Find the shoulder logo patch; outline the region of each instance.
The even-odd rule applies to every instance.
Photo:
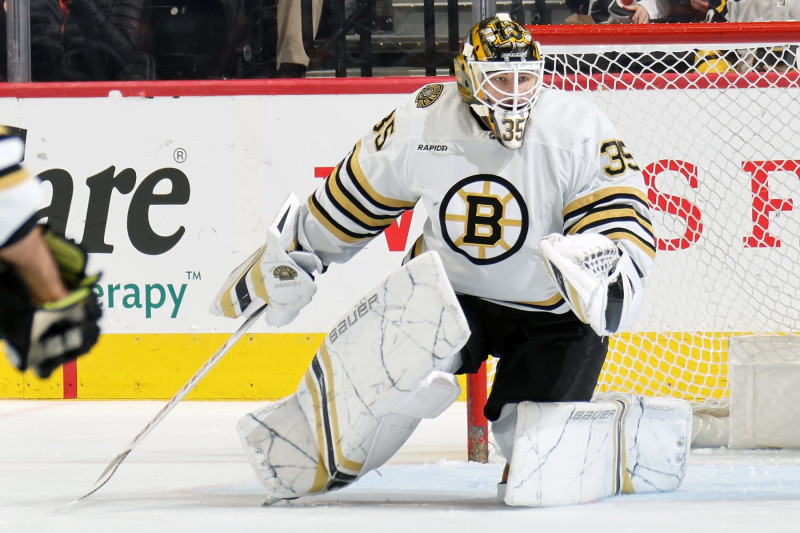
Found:
[[[422,88],[417,95],[416,100],[416,108],[424,108],[429,106],[435,102],[442,93],[444,86],[438,83],[428,85]]]

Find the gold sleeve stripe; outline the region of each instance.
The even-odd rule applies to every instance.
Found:
[[[8,188],[23,182],[30,177],[30,174],[20,166],[16,165],[11,167],[4,172],[0,174],[0,189]]]
[[[396,214],[382,216],[378,216],[368,212],[342,184],[340,171],[342,165],[338,165],[334,170],[331,175],[326,181],[325,187],[328,198],[338,209],[345,216],[368,231],[380,231],[391,225],[397,216]]]
[[[633,199],[640,202],[649,209],[649,205],[645,194],[640,190],[634,187],[608,187],[600,190],[576,200],[565,207],[563,211],[563,215],[565,219],[575,215],[578,212],[586,210],[595,204],[616,199]]]
[[[581,233],[585,228],[599,226],[603,224],[612,223],[632,222],[642,227],[648,234],[652,236],[654,232],[651,222],[647,219],[639,214],[636,210],[629,206],[613,206],[609,208],[605,208],[593,211],[583,217],[568,229],[567,234]]]
[[[626,230],[619,229],[608,233],[601,233],[613,241],[625,240],[633,243],[652,259],[654,259],[656,254],[656,249],[654,243],[643,241],[640,236]]]
[[[406,210],[412,208],[416,204],[416,200],[412,201],[393,199],[379,194],[372,186],[367,179],[359,162],[359,158],[361,147],[360,139],[354,148],[352,156],[347,159],[347,170],[353,178],[353,183],[365,197],[377,207],[388,211],[395,210]]]
[[[354,243],[363,241],[372,238],[374,234],[357,234],[343,227],[331,218],[330,216],[318,202],[314,195],[311,195],[307,203],[310,212],[317,220],[325,228],[340,241],[348,243]]]

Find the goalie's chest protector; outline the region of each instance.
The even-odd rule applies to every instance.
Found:
[[[561,312],[565,309],[541,260],[538,249],[538,241],[545,235],[563,230],[562,209],[578,178],[587,174],[585,157],[577,157],[574,147],[576,140],[563,135],[564,128],[557,127],[548,132],[548,124],[554,116],[549,105],[556,103],[545,94],[529,122],[525,141],[519,150],[503,147],[489,132],[482,129],[466,104],[460,101],[455,84],[446,84],[440,100],[424,108],[405,107],[409,116],[403,117],[404,108],[398,109],[398,120],[409,119],[405,176],[408,187],[418,195],[429,216],[424,232],[424,249],[439,251],[455,291],[542,310]]]

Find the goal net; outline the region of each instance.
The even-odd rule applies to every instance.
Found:
[[[633,332],[615,335],[597,389],[691,400],[697,413],[726,414],[729,398],[729,339],[743,334],[770,337],[793,335],[800,330],[800,215],[793,205],[800,200],[800,78],[798,71],[799,23],[577,26],[538,26],[532,28],[547,61],[546,87],[580,92],[607,112],[645,176],[657,242],[657,255],[641,316]],[[486,386],[482,376],[468,378],[470,460],[485,460],[486,430],[480,411],[491,383],[493,360],[489,360]]]

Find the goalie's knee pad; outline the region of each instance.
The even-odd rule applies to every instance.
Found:
[[[682,400],[639,397],[628,395],[606,395],[593,402],[521,403],[517,406],[513,449],[510,456],[508,478],[503,497],[506,504],[521,506],[556,506],[592,502],[615,494],[641,492],[662,492],[676,490],[684,478],[691,431],[691,406]]]

